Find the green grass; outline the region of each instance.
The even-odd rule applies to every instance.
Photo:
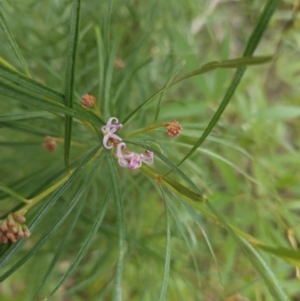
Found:
[[[15,1],[1,0],[0,5],[0,165],[0,212],[2,220],[11,212],[25,213],[31,236],[11,244],[0,244],[0,280],[1,300],[119,300],[226,300],[300,300],[299,203],[299,111],[299,34],[298,7],[291,1],[156,1],[65,1],[35,0]],[[154,164],[135,170],[122,168],[110,151],[102,147],[103,134],[100,129],[114,115],[125,125],[119,133],[130,150],[141,151],[147,149],[154,152]],[[182,125],[183,131],[178,138],[169,138],[161,125],[175,119]],[[96,107],[86,109],[80,105],[81,96],[87,93],[96,96]],[[46,152],[42,145],[46,136],[56,137],[57,148],[53,153]]]

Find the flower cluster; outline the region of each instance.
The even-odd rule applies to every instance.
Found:
[[[130,169],[136,169],[141,167],[142,163],[153,164],[154,156],[153,152],[146,150],[144,154],[136,153],[128,150],[125,144],[119,136],[114,133],[122,128],[122,124],[118,124],[118,119],[112,116],[108,121],[106,125],[101,128],[102,132],[104,135],[103,142],[103,146],[107,149],[113,149],[116,157],[120,166]]]
[[[27,237],[26,238],[30,236],[30,232],[26,225],[25,224],[26,220],[24,216],[20,214],[16,213],[9,213],[5,219],[0,220],[0,242],[4,243],[5,244],[9,242],[15,243],[18,239],[25,237]]]

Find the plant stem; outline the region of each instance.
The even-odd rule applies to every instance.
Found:
[[[140,134],[141,134],[153,131],[155,129],[160,127],[164,127],[168,126],[168,123],[166,122],[164,123],[158,124],[154,124],[144,128],[138,130],[131,133],[125,135],[124,137],[127,138],[139,135]]]
[[[18,211],[15,213],[19,213],[21,215],[25,215],[28,210],[51,193],[69,179],[69,178],[74,171],[74,169],[73,169],[65,176],[57,182],[55,183],[47,189],[40,194],[33,198],[34,199],[27,200],[27,205],[26,205]]]

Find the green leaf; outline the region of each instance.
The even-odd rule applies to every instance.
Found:
[[[220,118],[232,97],[241,80],[242,77],[247,67],[239,67],[235,73],[232,79],[231,83],[226,92],[221,103],[212,118],[208,125],[199,139],[193,147],[188,153],[176,166],[180,166],[185,160],[191,156],[200,145],[204,142],[206,138],[215,126]],[[266,5],[249,39],[245,50],[243,56],[247,58],[252,56],[260,40],[263,33],[266,29],[268,23],[280,0],[269,0]]]
[[[104,217],[109,203],[110,195],[110,191],[108,191],[106,195],[105,200],[101,209],[98,214],[91,230],[80,250],[75,258],[64,275],[51,292],[46,299],[46,300],[52,296],[59,288],[73,271],[79,263],[84,255],[91,244],[94,237],[95,237]]]
[[[9,122],[0,122],[0,124],[6,127],[7,128],[12,129],[19,132],[23,132],[27,133],[41,137],[44,137],[50,134],[49,130],[41,129],[43,128],[33,125],[28,124],[21,122],[15,121],[11,121]]]
[[[64,249],[65,245],[67,244],[68,240],[74,229],[77,223],[79,217],[85,204],[82,200],[76,212],[72,218],[71,224],[69,225],[68,226],[66,233],[64,234],[64,238],[59,245],[55,254],[49,266],[39,287],[35,294],[35,297],[46,282],[50,274]],[[92,178],[94,174],[97,170],[100,165],[101,165],[103,158],[102,154],[86,180],[80,189],[83,189],[83,186],[88,185],[92,183]],[[73,202],[75,202],[76,195],[75,197]],[[89,191],[86,188],[85,191]],[[81,196],[81,200],[83,199]],[[75,203],[74,208],[76,205]],[[79,196],[78,199],[79,201]]]
[[[244,253],[249,260],[262,277],[264,280],[270,292],[276,300],[281,301],[289,301],[289,300],[276,277],[272,271],[269,267],[260,256],[257,252],[247,241],[240,237],[234,232],[232,228],[225,220],[222,215],[218,213],[218,212],[211,203],[207,200],[207,205],[213,213],[219,220],[225,228],[231,235],[236,242],[241,248]]]
[[[257,247],[268,253],[270,253],[278,257],[295,266],[300,268],[300,250],[292,250],[285,248],[281,247],[277,248],[275,247],[271,247],[264,245],[259,244]]]
[[[217,258],[214,251],[211,243],[201,222],[199,215],[193,209],[190,204],[187,203],[183,201],[180,197],[181,196],[177,196],[179,200],[187,210],[194,220],[195,222],[198,226],[201,231],[204,238],[215,263],[217,269],[220,282],[222,283],[222,280],[220,271],[218,263]]]
[[[4,184],[0,182],[0,191],[2,191],[6,193],[8,195],[12,196],[12,197],[17,199],[21,201],[26,203],[27,202],[26,198],[25,198]]]
[[[117,172],[115,159],[112,156],[107,150],[106,152],[107,164],[108,166],[112,187],[113,196],[116,204],[117,210],[118,223],[119,235],[119,244],[118,257],[116,266],[115,285],[114,300],[118,301],[122,301],[122,286],[123,266],[125,251],[125,230],[124,211],[123,204],[119,179]]]
[[[50,98],[56,100],[60,102],[64,102],[64,95],[36,81],[31,79],[16,71],[10,68],[4,63],[0,61],[0,76],[9,81],[19,86],[30,90],[36,93]]]
[[[172,86],[178,83],[179,82],[192,77],[195,76],[209,72],[219,68],[236,68],[254,65],[262,64],[271,61],[273,57],[271,56],[263,56],[261,57],[245,57],[234,59],[222,61],[216,61],[208,63],[203,66],[199,69],[197,69],[180,77],[176,80],[172,82]]]
[[[110,52],[108,64],[106,71],[106,74],[104,88],[104,112],[105,120],[108,120],[111,116],[115,116],[113,115],[110,109],[110,94],[111,84],[114,68],[114,62],[116,58],[118,47],[118,42],[117,40],[113,43],[111,51]]]
[[[240,68],[237,70],[245,70],[245,66],[259,64],[264,63],[269,61],[273,58],[269,56],[265,57],[261,57],[241,58],[231,60],[221,61],[217,61],[206,64],[199,69],[197,69],[182,76],[176,80],[169,83],[155,93],[130,113],[122,122],[122,125],[126,123],[143,107],[153,99],[157,96],[162,93],[169,88],[182,81],[189,78],[212,71],[218,68]],[[240,78],[239,78],[237,84],[236,82],[234,88],[238,85]],[[231,86],[227,89],[229,90]],[[235,91],[232,91],[232,95],[233,93]]]
[[[124,141],[127,143],[139,146],[152,152],[164,162],[172,168],[184,181],[190,185],[191,185],[196,189],[198,193],[196,195],[195,191],[193,194],[196,199],[201,202],[205,202],[206,201],[206,197],[204,195],[190,179],[174,164],[158,151],[148,146],[136,141]],[[173,184],[171,185],[175,185],[176,189],[184,191],[184,193],[188,193],[191,194],[186,187],[177,185],[168,178],[167,178],[166,182],[168,183],[169,182]],[[164,180],[165,176],[163,175],[158,175]],[[183,187],[185,189],[187,190],[183,190]]]
[[[242,239],[238,239],[243,242],[244,246],[244,252],[250,260],[253,265],[260,274],[265,281],[268,287],[270,292],[273,296],[275,300],[282,301],[288,301],[290,300],[286,294],[285,293],[281,285],[274,274],[270,268],[259,254],[246,240]]]
[[[44,206],[36,213],[35,217],[29,226],[30,232],[32,232],[38,225],[43,218],[51,208],[54,204],[61,196],[65,191],[74,181],[81,173],[84,166],[92,159],[102,145],[98,145],[83,158],[80,164],[77,169],[73,172],[67,181],[58,189],[46,200]],[[4,267],[20,247],[25,243],[26,239],[20,239],[15,244],[11,245],[7,252],[0,259],[0,268]],[[4,280],[4,274],[0,278],[0,282]],[[18,265],[14,265],[14,270],[18,269]],[[28,254],[30,255],[25,261],[32,255]]]
[[[184,66],[185,62],[183,62],[177,65],[172,74],[167,82],[166,81],[165,87],[168,87],[171,83],[174,78],[178,73],[183,66]],[[159,116],[161,104],[162,99],[165,91],[163,91],[160,95],[157,105],[154,121],[155,124]]]
[[[79,113],[74,110],[70,109],[62,104],[51,100],[41,96],[38,96],[30,92],[22,90],[21,88],[13,86],[3,82],[0,82],[0,94],[19,100],[28,104],[33,105],[47,111],[58,114],[67,114],[78,117],[79,118],[84,116],[77,114]]]
[[[156,156],[157,156],[167,164],[177,173],[190,185],[194,188],[196,192],[202,196],[208,207],[213,214],[212,218],[216,217],[219,221],[226,229],[234,239],[239,246],[240,246],[247,257],[251,262],[256,269],[263,278],[269,289],[269,290],[273,295],[275,299],[281,301],[285,301],[289,300],[285,293],[281,288],[278,281],[275,276],[272,272],[258,255],[258,254],[253,252],[251,248],[248,247],[249,243],[246,241],[246,245],[243,239],[237,235],[233,229],[225,220],[222,215],[218,213],[218,212],[210,202],[206,199],[198,188],[186,175],[164,156],[158,152],[140,143],[130,142],[131,143],[137,145],[154,152]],[[203,212],[202,208],[200,211]]]
[[[34,299],[38,296],[37,295],[46,282],[56,264],[66,245],[70,236],[72,233],[77,223],[79,217],[85,204],[85,202],[81,201],[78,208],[75,213],[71,223],[68,227],[67,231],[64,234],[64,238],[60,243],[48,268],[43,278],[43,279],[38,288],[33,299]]]
[[[190,228],[183,215],[182,216],[181,208],[179,209],[174,206],[174,202],[173,201],[170,205],[169,203],[169,209],[177,225],[177,229],[178,229],[186,244],[188,248],[194,264],[196,272],[198,282],[200,285],[199,280],[200,280],[199,267],[196,258],[194,250],[193,252],[193,247],[191,242],[186,233],[187,232],[193,233],[191,232],[193,232]],[[169,191],[167,191],[171,200],[173,200],[173,194]],[[183,228],[183,227],[187,228],[185,232]]]
[[[68,107],[63,104],[46,97],[40,96],[30,92],[24,90],[19,87],[8,84],[0,81],[0,94],[10,97],[31,105],[38,107],[42,109],[59,115],[66,114],[91,123],[97,126],[103,125],[104,123],[99,117],[95,115],[90,112],[86,112],[81,108],[76,107],[72,109]]]
[[[99,76],[98,83],[99,81],[98,88],[98,96],[97,98],[99,108],[102,97],[104,82],[104,62],[105,58],[103,42],[101,32],[99,27],[97,25],[95,28],[95,34],[97,43],[97,47],[99,60],[98,62]]]
[[[189,198],[194,201],[199,202],[203,202],[203,200],[202,196],[194,192],[178,182],[174,180],[169,177],[163,177],[162,181],[167,183],[171,186],[179,193]]]
[[[7,25],[1,10],[1,7],[0,9],[0,24],[11,46],[15,54],[24,70],[28,77],[30,77],[30,74],[24,59],[14,38],[10,30]]]
[[[164,274],[161,289],[160,294],[159,301],[164,301],[165,299],[166,294],[167,290],[169,275],[170,268],[171,252],[171,238],[170,221],[169,210],[167,202],[166,202],[163,190],[161,189],[162,198],[163,198],[166,210],[167,224],[167,235],[166,252],[165,265],[164,270]]]
[[[68,50],[67,59],[66,73],[65,78],[65,105],[70,108],[73,108],[74,94],[75,70],[76,57],[78,40],[79,28],[80,10],[81,0],[73,0],[72,12],[71,17],[71,21]],[[65,139],[64,158],[66,167],[69,168],[69,161],[71,142],[72,128],[72,124],[73,120],[71,115],[65,115]]]
[[[49,113],[45,112],[29,112],[31,113],[27,113],[12,115],[4,115],[0,116],[0,122],[8,122],[21,120],[25,120],[29,119],[30,120],[36,118],[46,118],[51,116]]]
[[[73,200],[66,209],[60,217],[56,221],[52,226],[50,230],[37,242],[33,248],[12,267],[5,273],[0,277],[0,281],[4,281],[7,278],[24,264],[30,257],[34,255],[45,242],[51,237],[64,221],[68,216],[80,199],[81,200],[82,200],[82,196],[88,187],[89,181],[85,181],[85,183],[81,186],[79,190],[76,194]],[[97,168],[93,168],[95,169],[93,170],[87,180],[91,180],[92,175],[93,175]]]

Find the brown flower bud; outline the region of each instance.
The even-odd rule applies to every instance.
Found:
[[[114,68],[118,70],[123,69],[124,69],[126,65],[124,61],[120,59],[116,59],[114,62]]]
[[[178,137],[180,134],[182,130],[182,128],[180,124],[174,119],[173,121],[168,123],[167,126],[167,135],[170,137]]]
[[[9,242],[14,243],[19,239],[25,237],[27,237],[26,238],[30,236],[30,232],[26,225],[24,224],[25,220],[24,216],[18,213],[9,213],[6,218],[2,220],[0,220],[0,242],[4,243],[5,244]]]
[[[55,138],[48,136],[46,136],[44,140],[43,146],[46,151],[48,152],[52,152],[57,148],[57,144]]]
[[[83,108],[86,108],[94,106],[96,101],[95,97],[91,95],[87,94],[86,94],[82,96],[81,100],[81,104]]]

